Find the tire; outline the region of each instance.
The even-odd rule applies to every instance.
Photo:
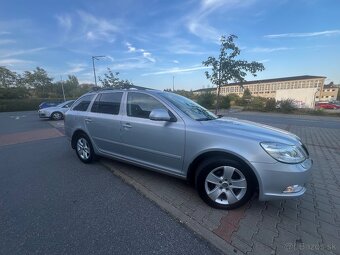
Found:
[[[95,155],[92,144],[89,138],[86,134],[79,134],[76,139],[75,148],[76,153],[78,157],[83,163],[87,164],[93,162],[94,158],[95,160]]]
[[[51,115],[51,119],[55,120],[59,120],[63,119],[63,114],[60,112],[53,112]]]
[[[196,187],[200,197],[209,205],[214,208],[231,210],[240,207],[246,203],[251,197],[255,189],[255,183],[254,178],[248,166],[238,161],[222,157],[216,157],[205,160],[199,167],[196,174]]]

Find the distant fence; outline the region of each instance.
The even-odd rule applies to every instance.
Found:
[[[42,98],[30,98],[26,99],[0,99],[0,112],[4,112],[23,111],[27,111],[38,110],[39,108],[39,104],[43,102],[61,102],[64,100],[61,98],[53,98],[55,99],[48,98],[50,99]]]

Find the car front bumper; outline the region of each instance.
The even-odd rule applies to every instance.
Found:
[[[40,118],[50,118],[50,114],[49,114],[45,112],[38,112]]]
[[[313,162],[311,159],[306,159],[305,161],[299,164],[286,164],[278,162],[273,164],[259,163],[253,163],[252,165],[256,170],[256,174],[258,179],[259,187],[259,200],[264,201],[276,199],[289,198],[298,197],[304,194],[306,190],[305,186],[309,179]]]

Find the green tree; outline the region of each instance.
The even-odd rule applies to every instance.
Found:
[[[229,95],[225,96],[222,96],[220,102],[221,100],[220,105],[223,110],[224,109],[229,109],[230,107],[230,103],[231,101]]]
[[[249,89],[250,88],[246,88],[243,93],[243,94],[242,98],[246,100],[250,100],[251,98],[251,93]]]
[[[119,72],[115,72],[114,74],[110,68],[107,68],[109,72],[104,74],[104,78],[99,77],[99,81],[102,83],[103,87],[109,88],[124,89],[133,87],[133,85],[130,81],[126,80],[120,80],[118,76],[119,76]]]
[[[17,83],[18,75],[14,72],[13,72],[8,69],[4,67],[0,67],[0,87],[5,88],[13,87],[17,85]]]
[[[208,109],[211,109],[213,107],[214,101],[214,95],[212,93],[208,92],[205,92],[201,94],[197,97],[197,103]]]
[[[31,88],[32,87],[34,88],[37,96],[40,97],[49,97],[53,89],[52,85],[53,78],[49,77],[47,72],[43,68],[37,67],[36,68],[36,69],[31,72],[29,71],[25,71],[23,75],[23,81],[27,87]]]
[[[238,37],[235,35],[230,35],[228,36],[222,36],[220,40],[221,44],[220,49],[220,53],[218,58],[213,57],[209,56],[207,60],[202,62],[203,65],[208,67],[210,66],[212,67],[211,74],[207,71],[205,72],[206,76],[213,84],[217,86],[216,114],[219,106],[220,87],[227,84],[231,81],[238,82],[245,82],[245,76],[250,72],[254,77],[258,71],[262,71],[265,69],[263,64],[255,61],[249,62],[242,60],[236,59],[240,54],[240,50],[234,41]]]

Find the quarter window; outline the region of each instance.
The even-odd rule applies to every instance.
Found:
[[[75,104],[73,108],[74,111],[86,111],[94,96],[93,93],[92,95],[88,95],[84,96],[78,100]]]
[[[145,118],[149,118],[149,116],[152,110],[157,109],[164,109],[168,110],[164,106],[164,105],[154,98],[149,95],[141,93],[130,92],[128,93],[127,102],[127,115],[132,117]]]
[[[105,93],[98,95],[96,99],[93,104],[91,111],[100,113],[118,115],[120,108],[121,99],[123,94],[122,92],[118,92],[114,93]]]

